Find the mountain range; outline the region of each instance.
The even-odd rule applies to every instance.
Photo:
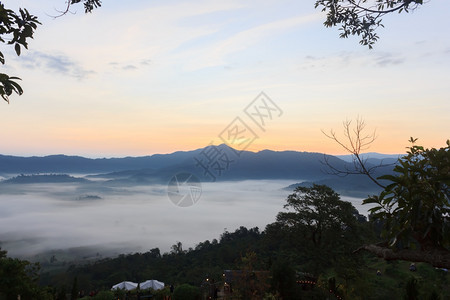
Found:
[[[317,183],[326,184],[339,191],[343,191],[349,195],[378,191],[378,187],[365,176],[357,175],[349,175],[345,177],[340,177],[330,174],[330,170],[325,162],[337,169],[354,171],[354,166],[352,162],[335,156],[318,153],[291,151],[279,151],[265,150],[257,152],[243,151],[239,152],[224,144],[218,146],[209,146],[191,151],[177,152],[169,154],[156,154],[150,156],[94,159],[77,156],[55,155],[40,157],[24,157],[0,155],[0,174],[10,180],[4,180],[3,183],[40,183],[48,181],[67,182],[84,182],[65,177],[55,178],[54,174],[91,174],[83,178],[90,180],[104,179],[108,184],[119,185],[135,185],[157,183],[166,183],[175,175],[181,173],[189,173],[194,175],[201,181],[227,181],[267,179],[272,180],[292,180],[308,184]],[[368,167],[395,162],[395,158],[378,154],[367,156],[366,162]],[[392,172],[392,165],[378,168],[374,175],[377,176]],[[35,175],[17,178],[10,178],[18,174]],[[54,176],[49,177],[49,173]]]

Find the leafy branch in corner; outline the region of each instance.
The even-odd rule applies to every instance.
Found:
[[[34,31],[40,23],[37,19],[37,17],[32,15],[25,9],[19,9],[19,14],[9,9],[6,9],[3,4],[0,3],[0,42],[9,45],[13,45],[17,55],[20,56],[22,48],[28,49],[28,40],[33,37]],[[17,82],[21,78],[15,77],[11,77],[5,73],[0,73],[0,96],[9,103],[9,96],[14,92],[20,95],[24,92]],[[5,61],[4,54],[0,50],[0,63],[4,65]]]
[[[57,18],[65,15],[70,12],[70,8],[72,4],[73,5],[79,3],[83,1],[84,3],[85,13],[91,13],[93,9],[101,7],[101,0],[69,0],[68,2],[67,0],[67,5],[65,9],[61,11],[57,10],[60,14],[56,16],[53,17],[56,18]]]
[[[328,13],[324,23],[325,27],[329,27],[340,26],[340,38],[347,38],[351,35],[361,36],[360,45],[368,46],[371,50],[379,37],[375,31],[380,27],[384,27],[382,23],[382,17],[388,14],[395,12],[401,13],[403,12],[407,13],[418,8],[418,6],[423,4],[423,0],[317,0],[315,3],[315,8],[321,7],[323,12]]]
[[[0,43],[13,46],[16,54],[20,56],[23,48],[28,49],[28,41],[33,38],[34,33],[40,23],[37,17],[29,13],[27,9],[20,7],[18,12],[5,8],[4,4],[0,2]],[[14,93],[21,95],[23,94],[23,90],[17,81],[22,79],[15,76],[10,76],[4,73],[0,73],[0,95],[5,101],[9,103],[9,97]],[[60,12],[62,16],[69,12],[70,6],[82,2],[84,3],[85,11],[87,13],[92,12],[93,9],[101,6],[101,0],[72,0],[67,2],[67,6],[65,10]],[[3,66],[5,63],[5,58],[3,52],[0,50],[0,62]]]
[[[386,241],[384,245],[367,245],[360,248],[372,252],[386,259],[398,259],[427,262],[436,267],[450,268],[450,140],[446,141],[447,147],[426,149],[414,144],[418,139],[410,138],[412,145],[408,148],[407,155],[399,159],[399,163],[394,168],[395,175],[385,175],[378,178],[392,182],[377,196],[373,196],[364,200],[362,204],[376,204],[369,211],[374,219],[382,221],[384,225],[381,237]]]

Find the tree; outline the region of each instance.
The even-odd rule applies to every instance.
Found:
[[[79,295],[78,286],[78,279],[75,275],[73,282],[71,293],[71,300],[75,300],[78,299],[78,293]]]
[[[377,205],[369,210],[374,219],[381,220],[384,224],[382,235],[385,241],[378,245],[367,245],[360,248],[373,252],[378,256],[390,260],[397,259],[426,262],[436,267],[450,268],[450,140],[447,141],[447,147],[426,149],[421,146],[415,145],[416,139],[410,138],[412,145],[407,152],[407,155],[399,159],[399,164],[394,167],[395,175],[384,175],[379,178],[392,182],[377,196],[372,196],[362,202],[366,204],[373,204]]]
[[[450,187],[450,141],[447,141],[447,146],[439,149],[425,149],[424,147],[415,145],[416,139],[410,138],[412,145],[406,155],[400,158],[393,169],[394,173],[380,176],[375,179],[365,160],[361,159],[361,150],[366,149],[374,139],[375,134],[369,135],[363,134],[364,122],[358,118],[357,125],[354,129],[350,128],[351,121],[344,122],[344,131],[347,142],[341,141],[333,131],[326,135],[340,145],[354,157],[354,163],[357,167],[357,173],[366,175],[384,189],[380,194],[370,197],[363,201],[364,204],[376,204],[374,208],[370,209],[372,219],[383,224],[382,238],[384,239],[382,243],[365,245],[355,251],[367,250],[386,260],[405,260],[415,262],[426,262],[436,267],[450,268]],[[337,170],[330,166],[337,174],[349,172],[348,170]],[[384,180],[388,184],[381,184],[379,180]]]
[[[171,248],[171,254],[177,255],[180,254],[184,254],[185,252],[182,247],[182,243],[179,241],[177,241],[176,244],[172,245]]]
[[[277,223],[282,224],[292,235],[294,241],[295,239],[298,247],[302,247],[303,253],[307,253],[308,257],[307,260],[315,264],[312,271],[318,272],[320,268],[325,268],[339,257],[347,253],[351,253],[350,249],[354,243],[358,243],[356,210],[351,203],[340,200],[340,195],[327,186],[314,184],[312,187],[297,187],[292,195],[288,195],[287,202],[284,207],[290,210],[289,212],[280,212],[277,216]]]
[[[236,296],[240,299],[247,299],[251,300],[256,299],[262,299],[263,296],[267,291],[269,287],[268,281],[269,275],[269,271],[263,271],[261,267],[261,263],[257,255],[254,251],[249,251],[243,256],[241,256],[241,262],[239,267],[239,271],[234,271],[232,276],[233,278],[232,283],[234,296]]]
[[[21,260],[14,258],[7,257],[7,252],[0,249],[0,299],[17,299],[18,295],[21,295],[22,299],[32,299],[37,297],[40,292],[37,284],[39,265],[37,264],[33,264],[25,260]]]
[[[32,39],[35,31],[40,23],[37,17],[29,13],[27,9],[20,8],[18,12],[5,8],[4,4],[0,2],[0,43],[13,46],[17,55],[20,56],[23,48],[28,49],[28,45],[29,39]],[[0,72],[0,95],[5,101],[9,103],[9,97],[14,93],[21,95],[23,94],[23,90],[17,82],[21,78],[14,76],[10,76]],[[67,2],[67,8],[63,11],[59,11],[60,14],[57,17],[61,16],[69,12],[70,6],[82,2],[84,3],[85,13],[92,12],[93,9],[101,6],[101,0],[72,0]],[[0,51],[0,63],[4,65],[5,63],[5,58],[3,52]]]
[[[199,288],[192,286],[188,284],[183,284],[175,288],[173,295],[173,299],[176,300],[197,300],[201,298],[201,294]]]
[[[423,4],[423,0],[316,0],[315,7],[321,7],[323,11],[327,13],[327,17],[324,23],[325,27],[333,27],[339,25],[341,30],[340,37],[347,38],[351,35],[356,35],[361,37],[360,44],[367,46],[371,49],[379,37],[376,32],[377,27],[384,27],[382,23],[382,17],[393,12],[408,12],[416,9]]]
[[[312,187],[304,187],[300,186],[295,189],[294,193],[288,196],[287,203],[284,208],[294,210],[289,212],[280,212],[277,216],[277,221],[288,227],[297,227],[302,229],[312,244],[319,247],[326,243],[324,238],[328,230],[336,230],[340,231],[347,227],[355,225],[356,219],[354,214],[355,208],[348,202],[340,200],[340,196],[327,186],[314,184]]]
[[[278,260],[273,264],[271,269],[272,279],[272,288],[280,295],[282,299],[287,300],[300,298],[300,292],[297,286],[296,281],[296,274],[295,270],[292,265],[289,261],[282,258],[278,258]]]

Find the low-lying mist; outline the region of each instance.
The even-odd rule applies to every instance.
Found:
[[[93,247],[99,249],[109,249],[119,252],[144,252],[156,247],[160,248],[162,252],[166,252],[179,240],[186,249],[206,240],[218,239],[224,230],[233,231],[240,226],[253,227],[258,226],[262,231],[267,224],[275,221],[276,214],[282,210],[287,196],[291,191],[282,189],[295,182],[276,180],[249,180],[232,182],[202,183],[202,194],[200,200],[193,206],[184,208],[175,206],[167,197],[167,185],[159,185],[124,187],[113,187],[100,184],[19,184],[2,186],[0,192],[0,246],[12,256],[27,257],[50,250],[65,249],[77,247]],[[342,197],[343,200],[351,201],[361,213],[367,214],[367,207],[361,207],[361,199]]]

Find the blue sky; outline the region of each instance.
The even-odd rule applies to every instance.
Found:
[[[338,146],[324,136],[320,131],[335,128],[338,132],[344,119],[365,118],[368,130],[377,130],[378,138],[369,151],[403,153],[409,136],[419,137],[419,142],[428,147],[441,147],[449,137],[450,87],[448,83],[450,72],[450,20],[447,16],[450,6],[448,1],[432,0],[410,14],[394,14],[384,18],[385,28],[379,30],[380,40],[372,51],[359,45],[357,38],[340,39],[336,28],[328,29],[323,26],[324,15],[314,8],[314,1],[102,1],[103,7],[86,16],[81,5],[73,6],[71,14],[55,19],[49,17],[64,7],[64,0],[41,1],[7,1],[10,8],[25,7],[38,16],[43,25],[39,27],[29,48],[20,57],[3,47],[6,58],[4,72],[21,77],[25,94],[0,107],[1,142],[0,153],[19,155],[73,154],[94,157],[133,156],[193,149],[220,142],[218,135],[238,116],[244,118],[243,110],[262,90],[283,110],[283,114],[268,125],[265,131],[254,128],[259,137],[248,149],[255,151],[263,149],[312,151],[342,154]]]

